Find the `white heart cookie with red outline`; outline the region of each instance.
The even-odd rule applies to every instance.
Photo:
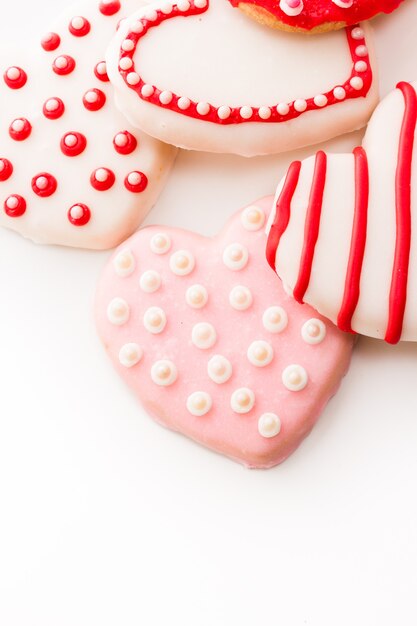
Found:
[[[134,125],[162,140],[184,148],[249,156],[280,152],[315,143],[361,127],[366,123],[377,101],[377,85],[372,73],[375,64],[370,28],[356,26],[315,39],[264,29],[233,9],[228,0],[161,0],[134,14],[121,28],[110,47],[107,56],[108,73],[116,91],[118,105]]]
[[[31,49],[26,47],[13,54],[8,51],[1,55],[0,100],[0,224],[12,229],[37,242],[94,248],[109,248],[118,244],[135,230],[151,208],[163,186],[175,154],[175,150],[134,129],[115,107],[111,85],[108,80],[104,59],[105,49],[117,27],[119,20],[139,6],[137,0],[87,0],[74,5],[61,16],[48,34]]]
[[[336,391],[348,367],[353,341],[350,335],[343,333],[308,306],[300,306],[282,290],[281,283],[267,265],[264,255],[266,240],[264,226],[272,198],[265,198],[236,214],[216,238],[211,239],[186,231],[155,226],[142,229],[119,248],[108,264],[101,279],[96,299],[96,316],[99,334],[119,374],[157,421],[213,449],[252,467],[270,467],[284,460],[311,430],[328,400]]]
[[[417,165],[415,141],[417,112],[416,83],[399,83],[396,90],[390,93],[377,108],[370,122],[361,147],[354,150],[353,154],[326,154],[322,152],[302,162],[294,162],[278,189],[267,251],[268,259],[297,301],[309,303],[344,330],[353,331],[395,343],[401,340],[417,341]]]

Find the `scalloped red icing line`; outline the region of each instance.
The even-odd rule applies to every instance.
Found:
[[[136,93],[140,99],[162,108],[171,110],[188,117],[225,125],[253,122],[281,123],[299,117],[302,113],[313,110],[319,110],[347,100],[366,96],[372,84],[372,73],[363,30],[358,24],[345,29],[352,60],[351,74],[342,85],[337,85],[330,91],[305,99],[297,99],[289,103],[279,103],[273,106],[254,107],[247,105],[232,107],[225,105],[218,107],[206,102],[196,102],[185,96],[181,96],[145,82],[136,70],[133,58],[141,39],[153,28],[157,27],[165,21],[179,16],[188,17],[205,13],[209,8],[209,0],[178,0],[178,2],[165,6],[160,10],[151,9],[139,20],[134,23],[120,48],[119,71],[126,85]]]

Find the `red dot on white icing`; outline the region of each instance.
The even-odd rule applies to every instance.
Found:
[[[16,118],[12,123],[9,128],[9,134],[11,138],[17,141],[22,141],[27,139],[30,135],[32,130],[32,126],[28,120],[24,118]]]
[[[13,172],[13,168],[12,164],[9,160],[4,158],[0,158],[0,181],[3,182],[9,179],[11,176]]]
[[[41,42],[42,48],[46,51],[52,51],[56,50],[59,46],[61,42],[59,35],[57,33],[49,32],[51,33],[47,33],[42,39]]]
[[[22,196],[18,195],[11,195],[5,200],[4,205],[4,210],[6,214],[10,217],[20,217],[25,213],[26,209],[26,201]]]
[[[83,134],[76,132],[71,132],[64,135],[60,143],[61,150],[65,156],[71,157],[75,157],[81,154],[85,149],[87,145],[87,140]]]
[[[61,118],[65,111],[65,106],[63,102],[60,98],[49,98],[45,103],[43,107],[43,113],[46,118],[51,120],[55,120]]]
[[[52,68],[54,72],[58,75],[63,76],[67,75],[73,72],[76,65],[75,60],[71,56],[67,55],[61,55],[56,58],[53,63]]]
[[[138,193],[143,192],[146,188],[148,184],[148,180],[146,176],[142,173],[137,171],[133,171],[128,174],[125,179],[125,187],[130,191],[134,193]]]
[[[114,185],[115,181],[115,175],[110,169],[102,167],[95,170],[91,175],[90,180],[92,187],[98,191],[106,191],[110,189]]]
[[[94,69],[94,73],[96,77],[97,78],[103,82],[109,82],[109,78],[107,72],[107,66],[105,61],[98,62]]]
[[[116,14],[121,8],[121,4],[119,0],[102,0],[99,5],[99,9],[102,14],[106,16],[112,16]]]
[[[20,89],[26,84],[27,80],[27,75],[25,71],[21,68],[14,66],[7,69],[3,76],[6,84],[9,88],[14,89]]]
[[[103,91],[96,89],[91,89],[84,94],[83,99],[83,103],[86,109],[90,111],[97,111],[101,109],[105,105],[106,101],[106,97]]]
[[[80,203],[75,205],[74,205],[69,209],[68,214],[68,218],[71,223],[76,226],[82,226],[88,223],[91,217],[91,213],[89,209],[85,204]]]
[[[48,173],[40,173],[33,178],[31,183],[32,189],[36,195],[43,198],[48,197],[54,194],[57,188],[57,181],[55,177]]]
[[[91,30],[91,26],[89,22],[86,18],[79,16],[75,16],[71,21],[68,28],[70,32],[73,36],[80,37],[86,36]]]
[[[131,133],[127,131],[123,131],[115,135],[113,140],[113,144],[115,149],[119,154],[126,155],[130,154],[136,149],[137,145],[137,140]]]

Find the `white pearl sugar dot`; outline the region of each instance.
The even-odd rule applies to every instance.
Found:
[[[158,233],[153,236],[150,242],[150,247],[152,252],[156,254],[161,255],[166,253],[170,250],[171,246],[171,240],[168,235],[162,233]]]
[[[297,364],[293,364],[286,367],[282,374],[282,381],[284,385],[288,390],[293,391],[299,391],[303,390],[306,386],[308,382],[308,375],[305,369],[301,366]]]
[[[14,81],[19,79],[20,77],[20,70],[16,67],[12,67],[8,69],[6,73],[8,79]]]
[[[368,50],[366,46],[365,45],[361,45],[357,47],[355,51],[356,55],[360,57],[364,57],[368,55]]]
[[[208,114],[210,110],[210,105],[206,102],[199,102],[197,105],[197,110],[198,114],[204,116]]]
[[[240,110],[240,115],[242,118],[243,119],[249,119],[251,118],[253,114],[253,110],[251,107],[247,106],[243,106]]]
[[[272,114],[272,112],[270,108],[265,106],[261,106],[263,107],[260,107],[258,113],[260,118],[266,120],[270,118]]]
[[[249,206],[242,212],[241,217],[241,221],[244,228],[249,231],[256,231],[260,229],[263,225],[265,221],[265,214],[263,210],[256,206]]]
[[[277,105],[276,109],[279,115],[280,115],[284,116],[288,114],[290,109],[289,105],[286,103],[281,103]]]
[[[224,120],[228,119],[229,118],[231,114],[231,110],[230,107],[226,106],[223,105],[218,108],[217,113],[219,119]]]
[[[173,98],[173,94],[169,91],[165,90],[160,93],[159,98],[160,102],[164,105],[168,105],[172,100]]]
[[[191,338],[193,343],[197,348],[205,350],[211,348],[216,342],[217,338],[217,334],[215,329],[213,325],[209,323],[205,322],[201,322],[194,325]]]
[[[180,97],[177,103],[178,107],[182,110],[186,110],[190,107],[191,103],[190,99],[186,97]]]
[[[298,112],[304,112],[307,108],[307,103],[305,100],[301,99],[297,99],[294,103],[294,109]]]
[[[272,413],[265,413],[261,415],[258,421],[258,430],[261,436],[267,438],[272,438],[278,435],[281,429],[281,422],[279,418],[276,414]]]
[[[361,77],[355,76],[350,80],[350,84],[354,90],[359,90],[363,88],[363,80]]]
[[[163,309],[159,307],[150,307],[145,313],[143,319],[144,326],[147,331],[153,334],[160,334],[165,328],[167,321],[166,315]]]
[[[190,8],[190,2],[187,0],[178,0],[177,5],[177,6],[180,11],[185,12],[189,10]]]
[[[195,260],[193,255],[189,251],[185,250],[180,250],[171,255],[169,263],[171,271],[175,274],[179,276],[185,276],[191,273],[195,266]]]
[[[282,307],[278,306],[271,306],[264,312],[262,320],[264,328],[268,331],[272,333],[279,333],[283,331],[287,327],[288,323],[288,316],[286,312]]]
[[[326,327],[323,321],[315,318],[313,318],[306,321],[303,325],[301,330],[301,334],[303,339],[306,343],[314,345],[321,343],[325,339],[326,335]]]
[[[148,270],[141,275],[139,283],[142,290],[146,293],[153,293],[157,291],[160,287],[162,282],[162,278],[158,272],[154,270]]]
[[[187,304],[191,307],[197,309],[203,308],[207,304],[208,300],[208,293],[206,288],[202,285],[196,284],[188,288],[185,296]]]
[[[140,81],[140,76],[135,72],[130,72],[127,76],[127,81],[129,85],[133,86],[137,85]]]
[[[239,414],[243,414],[247,413],[251,411],[255,404],[255,394],[251,389],[247,388],[240,388],[233,392],[231,399],[231,407],[233,411]]]
[[[355,64],[354,68],[357,72],[361,72],[362,73],[368,70],[368,64],[364,61],[357,61]]]
[[[241,244],[237,243],[233,243],[226,247],[223,253],[223,263],[230,269],[236,271],[243,269],[246,265],[249,258],[249,254],[247,248]]]
[[[346,96],[346,92],[344,88],[340,86],[337,86],[333,91],[334,97],[338,100],[343,100]]]
[[[172,361],[165,359],[154,362],[151,371],[151,378],[154,383],[160,386],[169,386],[173,384],[177,379],[178,373],[177,369],[175,365]]]
[[[314,101],[315,105],[319,107],[323,107],[327,105],[328,101],[328,98],[323,94],[319,94],[314,97]]]
[[[249,347],[247,351],[247,357],[251,364],[257,367],[264,367],[271,363],[274,356],[274,352],[272,346],[267,342],[263,340],[257,340],[252,343]]]
[[[233,371],[232,365],[228,359],[221,355],[214,355],[209,361],[207,367],[207,372],[210,379],[217,384],[222,384],[226,382],[230,379]]]
[[[127,343],[120,348],[119,355],[119,360],[122,365],[127,368],[130,368],[136,365],[142,359],[143,355],[143,350],[138,344],[134,343]]]
[[[197,416],[202,416],[208,413],[212,406],[212,398],[207,392],[198,391],[193,393],[188,397],[186,405],[188,410],[192,415]]]
[[[234,287],[231,291],[229,295],[229,302],[232,307],[236,310],[243,311],[248,309],[252,305],[253,301],[253,297],[251,291],[247,287],[238,285]]]
[[[135,260],[132,253],[129,249],[125,249],[118,253],[113,260],[113,264],[116,274],[122,277],[126,277],[132,274],[135,268]]]
[[[120,59],[119,66],[121,70],[126,70],[124,71],[131,69],[133,65],[133,60],[128,57],[124,57]]]
[[[129,306],[125,300],[119,297],[115,297],[109,304],[107,310],[107,315],[108,319],[113,325],[117,325],[119,326],[124,324],[128,321],[130,314],[130,310]]]
[[[362,28],[358,27],[357,27],[353,29],[351,34],[352,38],[356,40],[363,39],[364,37],[364,32]]]

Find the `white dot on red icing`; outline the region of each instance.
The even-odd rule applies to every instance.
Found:
[[[157,233],[151,238],[150,243],[150,248],[152,252],[159,255],[166,254],[170,250],[171,246],[171,240],[169,236],[163,233]]]
[[[120,348],[119,355],[119,360],[120,364],[129,369],[139,363],[143,356],[143,349],[136,343],[127,343]]]
[[[163,309],[159,307],[150,307],[145,313],[143,318],[143,322],[145,329],[149,332],[153,334],[160,334],[164,330],[167,323],[167,318],[165,313]]]
[[[355,76],[350,80],[350,84],[354,90],[360,90],[363,88],[364,82],[363,84],[363,80],[361,77]]]
[[[131,58],[127,57],[122,57],[119,62],[119,66],[121,70],[126,71],[132,68],[133,64],[133,60]]]
[[[192,334],[191,336],[192,342],[197,348],[205,350],[211,348],[216,342],[217,338],[217,334],[215,329],[213,325],[209,323],[205,322],[200,322],[202,323],[195,324],[192,330]]]
[[[65,156],[70,157],[75,157],[80,155],[85,150],[87,145],[87,141],[86,137],[82,134],[78,132],[71,132],[65,134],[62,138],[60,144],[61,150]]]
[[[109,82],[109,78],[107,72],[107,66],[105,61],[101,61],[95,66],[94,71],[95,77],[104,82]]]
[[[212,399],[209,393],[198,391],[191,394],[187,399],[186,405],[189,412],[194,416],[202,416],[208,413],[212,407]]]
[[[221,355],[214,355],[209,361],[207,367],[207,372],[210,379],[217,384],[222,384],[226,382],[231,378],[233,371],[232,365],[228,359]]]
[[[366,46],[364,45],[359,45],[355,50],[356,55],[360,57],[364,57],[368,55],[368,50]]]
[[[190,99],[186,97],[180,97],[178,100],[177,104],[179,109],[183,110],[187,110],[190,107],[191,103]]]
[[[141,289],[146,293],[154,293],[160,288],[162,281],[161,275],[157,271],[153,270],[148,270],[141,275],[139,284]]]
[[[9,133],[10,137],[16,141],[23,141],[27,139],[30,135],[32,131],[32,127],[30,123],[27,119],[23,118],[19,118],[14,120],[11,124],[9,128]]]
[[[220,106],[217,111],[217,114],[220,120],[225,120],[229,118],[231,114],[231,110],[230,107],[226,106],[222,105],[224,106]]]
[[[294,392],[303,390],[306,386],[308,382],[308,375],[305,369],[301,366],[297,364],[293,364],[285,368],[282,374],[282,381],[285,387],[289,390]]]
[[[177,379],[178,373],[177,369],[175,365],[172,361],[166,359],[162,359],[155,362],[151,369],[151,378],[154,383],[160,386],[169,386],[173,384]]]
[[[318,107],[322,107],[326,106],[328,102],[328,97],[323,94],[319,94],[314,97],[314,104]]]
[[[147,98],[151,97],[154,93],[154,91],[155,91],[153,86],[149,84],[144,84],[141,89],[141,95],[146,98]]]
[[[134,257],[130,249],[125,249],[120,252],[114,257],[113,264],[116,274],[121,277],[125,277],[129,276],[134,272],[136,264]]]
[[[276,108],[278,114],[282,116],[284,116],[288,114],[290,109],[289,105],[286,103],[279,103]]]
[[[293,17],[298,15],[303,11],[304,5],[302,0],[280,0],[279,5],[280,9],[287,15]]]
[[[353,5],[353,0],[332,0],[333,3],[337,6],[344,9],[349,8]]]
[[[196,108],[199,115],[203,116],[207,115],[210,111],[210,105],[206,102],[199,102]]]
[[[207,0],[194,0],[194,5],[195,7],[203,9],[204,8],[207,6]]]
[[[197,284],[189,287],[187,290],[185,298],[186,298],[186,303],[191,307],[197,309],[203,308],[207,304],[208,300],[208,293],[206,288],[201,285]]]
[[[303,339],[306,343],[314,345],[321,343],[325,339],[326,335],[326,327],[323,321],[316,318],[313,318],[306,321],[303,325],[301,330],[301,334]]]
[[[130,154],[136,149],[137,145],[137,140],[131,133],[127,131],[122,131],[124,132],[117,133],[114,138],[113,143],[115,149],[119,154],[126,155]]]
[[[106,97],[103,91],[96,89],[91,89],[84,94],[83,99],[83,103],[86,109],[90,111],[97,111],[101,109],[105,105],[106,101]]]
[[[261,436],[267,438],[272,438],[278,435],[281,429],[281,422],[279,418],[276,414],[272,413],[265,413],[260,416],[258,423],[258,430]]]
[[[250,412],[253,408],[255,404],[255,395],[253,391],[249,388],[244,387],[236,390],[232,394],[230,403],[233,411],[239,414],[244,414]]]
[[[141,21],[137,20],[139,21],[135,21],[131,26],[130,29],[132,33],[139,34],[143,32],[144,27]]]
[[[171,255],[169,263],[170,268],[172,272],[176,275],[181,276],[185,276],[189,274],[194,270],[195,264],[195,259],[191,252],[184,250],[180,250]]]
[[[139,193],[143,192],[146,188],[148,184],[148,180],[146,176],[141,172],[135,171],[129,173],[126,177],[124,183],[127,190],[133,193]]]
[[[76,65],[75,60],[71,56],[67,55],[62,55],[57,57],[54,61],[52,65],[52,69],[56,74],[64,76],[72,73]]]
[[[40,173],[32,179],[32,184],[31,182],[32,189],[36,195],[43,198],[48,197],[54,194],[57,188],[57,181],[55,177],[48,173]]]
[[[263,106],[259,108],[258,114],[260,118],[266,120],[270,118],[272,114],[270,107]]]
[[[90,32],[91,28],[89,21],[85,18],[81,16],[75,16],[71,21],[69,25],[69,30],[71,34],[77,37],[84,37]]]
[[[357,61],[355,64],[354,69],[358,72],[362,73],[368,70],[368,64],[364,61]]]
[[[353,29],[351,35],[353,39],[358,40],[363,39],[364,37],[364,32],[362,28],[357,27]]]
[[[171,2],[164,2],[160,7],[161,12],[165,14],[165,15],[169,15],[173,10],[173,6]]]
[[[65,106],[62,100],[58,98],[49,98],[45,103],[43,107],[43,113],[46,118],[51,120],[55,120],[61,118],[65,111]]]
[[[23,69],[19,67],[14,66],[9,68],[5,71],[3,77],[5,82],[8,87],[14,90],[20,89],[26,85],[27,79],[27,74]]]
[[[346,96],[346,92],[344,88],[339,86],[333,90],[334,97],[338,100],[343,100]]]
[[[247,265],[249,257],[249,253],[247,249],[244,245],[237,243],[233,243],[226,247],[223,253],[223,262],[227,268],[232,270],[237,271],[241,270]]]
[[[251,291],[247,287],[239,285],[234,287],[230,292],[229,297],[229,302],[232,308],[236,310],[242,311],[246,310],[251,307],[253,301],[253,297]]]
[[[190,2],[187,0],[178,0],[177,3],[178,10],[182,12],[185,12],[189,10],[191,5],[190,6]]]
[[[265,215],[264,211],[257,206],[253,205],[248,207],[242,212],[241,217],[241,221],[244,228],[249,231],[256,231],[260,229],[263,225],[265,221]]]
[[[251,118],[253,114],[253,110],[251,107],[247,106],[242,106],[239,112],[242,119],[249,119]]]
[[[26,212],[27,205],[25,200],[22,196],[18,195],[12,195],[5,199],[4,206],[4,210],[7,216],[15,218],[20,217]]]
[[[135,72],[131,72],[127,75],[126,79],[127,83],[131,86],[136,86],[140,81],[140,76]]]
[[[120,326],[125,324],[129,320],[130,314],[130,309],[128,304],[123,298],[117,297],[112,299],[107,308],[107,317],[110,323],[114,325]]]
[[[153,9],[151,9],[147,11],[144,18],[150,21],[156,21],[158,16],[157,11]]]
[[[133,50],[135,46],[134,41],[130,39],[127,39],[123,41],[121,47],[123,51],[128,52],[132,51]]]
[[[267,342],[263,340],[259,340],[252,342],[247,351],[247,358],[251,364],[257,367],[264,367],[270,364],[274,356],[274,352],[272,346]]]
[[[162,91],[159,96],[159,101],[162,103],[160,104],[166,105],[170,104],[173,98],[173,94],[169,91],[165,91]]]
[[[78,227],[86,225],[90,221],[91,217],[91,213],[89,208],[85,204],[79,203],[74,205],[69,209],[68,214],[68,219],[73,225]]]
[[[116,14],[121,9],[121,5],[120,0],[102,0],[99,5],[99,9],[102,14],[106,16],[112,16]]]
[[[114,184],[116,179],[115,175],[113,171],[107,168],[101,167],[103,168],[99,168],[92,173],[90,178],[90,182],[93,188],[101,192],[109,190]]]
[[[294,103],[294,109],[298,112],[304,112],[307,108],[307,103],[305,100],[301,99],[297,99]]]
[[[262,320],[264,328],[268,331],[272,333],[281,333],[287,327],[288,323],[288,316],[286,312],[282,307],[278,306],[271,306],[264,312]]]

